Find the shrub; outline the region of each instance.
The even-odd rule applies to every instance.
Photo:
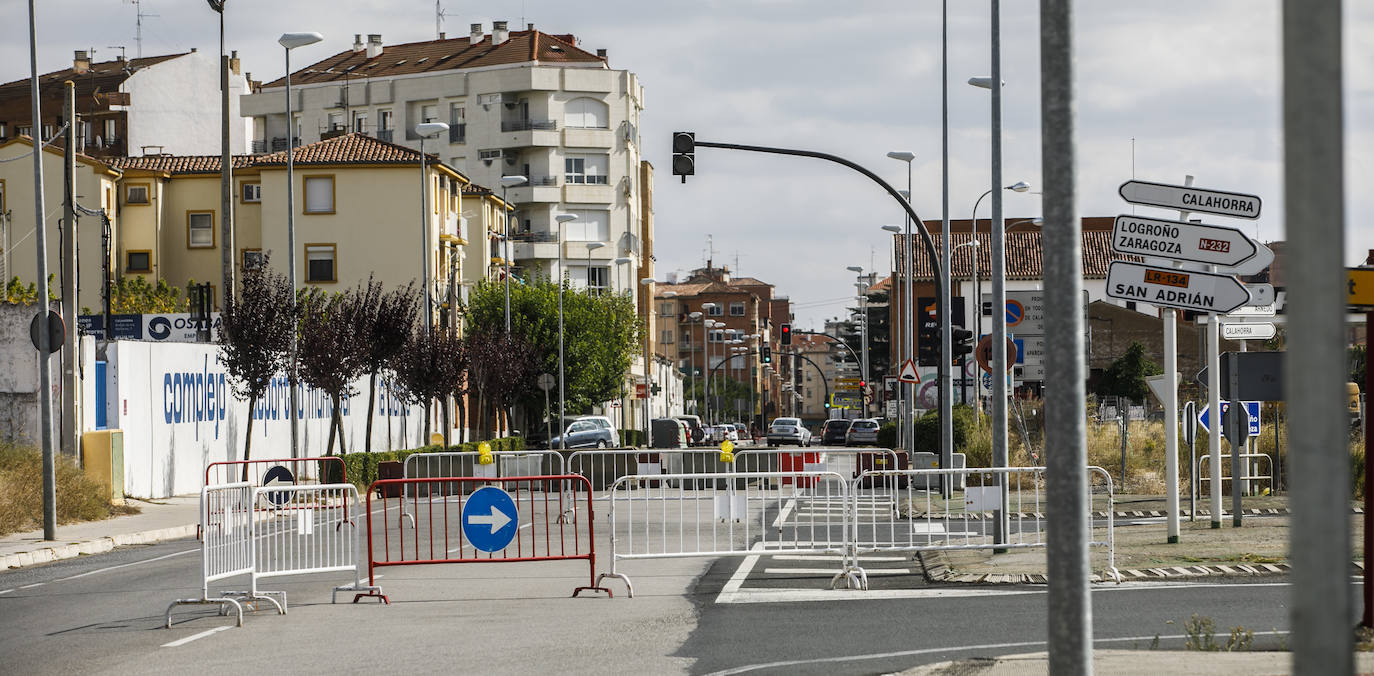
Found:
[[[879,429],[876,442],[877,447],[882,448],[894,449],[898,447],[899,441],[897,438],[897,426],[895,421],[883,424]]]
[[[42,453],[34,448],[0,443],[0,535],[39,528],[43,523],[42,480]],[[118,514],[135,513],[139,511],[135,506],[111,506],[108,487],[90,478],[68,457],[59,455],[55,458],[56,506],[58,522],[63,524],[84,521],[105,519]]]
[[[645,446],[645,443],[643,430],[635,429],[623,429],[619,431],[621,442],[625,447],[638,447]]]
[[[391,461],[404,462],[408,456],[418,453],[454,452],[477,452],[480,442],[467,442],[447,447],[441,445],[430,445],[418,448],[387,451],[349,453],[342,456],[349,482],[364,490],[377,479],[379,463]],[[488,441],[493,452],[511,452],[524,450],[524,439],[520,437],[505,437]],[[331,481],[337,481],[338,477],[331,475]]]

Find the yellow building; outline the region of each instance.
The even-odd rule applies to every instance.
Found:
[[[37,282],[36,229],[32,154],[34,142],[25,135],[0,144],[0,280],[6,283],[16,275],[25,285]],[[61,249],[63,205],[63,154],[59,144],[44,148],[43,157],[47,268],[53,279],[52,294],[61,294]],[[103,245],[103,226],[100,217],[79,215],[77,226],[78,264],[78,306],[96,308],[102,305]],[[77,204],[88,209],[103,209],[111,222],[112,232],[118,237],[120,222],[113,207],[121,171],[99,160],[78,153],[74,178]]]

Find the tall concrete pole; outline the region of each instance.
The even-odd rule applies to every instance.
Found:
[[[1008,410],[1006,334],[1005,246],[1002,204],[1002,107],[1000,67],[1000,0],[991,0],[991,149],[992,218],[990,232],[992,264],[992,317],[993,321],[992,342],[992,397],[993,467],[1009,467],[1008,448]],[[1009,497],[1005,484],[1000,493],[995,543],[1002,544],[1007,542]]]
[[[1046,622],[1050,673],[1091,675],[1093,634],[1088,543],[1090,537],[1085,412],[1084,318],[1079,306],[1082,289],[1081,250],[1081,226],[1076,198],[1076,106],[1073,82],[1073,0],[1040,0],[1042,157],[1044,188],[1044,258],[1046,301],[1046,369],[1049,382],[1045,408],[1045,446],[1055,450],[1046,454],[1047,508],[1047,564],[1049,587]]]
[[[293,324],[290,341],[288,373],[291,458],[301,457],[299,446],[297,363],[297,323],[295,317],[297,284],[294,215],[294,180],[293,173],[295,140],[291,104],[291,92],[290,47],[285,47],[285,71],[287,162],[286,178],[288,270],[292,291]],[[421,445],[428,442],[422,439]]]
[[[940,304],[940,357],[943,370],[939,374],[939,380],[941,429],[940,468],[949,468],[953,467],[952,382],[949,370],[952,352],[952,247],[950,232],[949,204],[948,99],[948,0],[942,0],[942,131],[941,135],[942,153],[942,227],[941,260],[943,264],[940,270],[944,298]],[[911,317],[912,308],[910,275],[915,271],[908,269],[907,316]],[[952,482],[941,480],[941,495],[947,499],[952,493]],[[914,452],[914,425],[909,427],[909,450]],[[913,395],[916,389],[912,386]],[[907,235],[910,241],[910,231]]]
[[[31,128],[34,132],[33,167],[38,297],[40,306],[37,313],[45,325],[49,309],[49,296],[46,215],[43,174],[43,147],[39,84],[36,62],[36,29],[34,0],[28,0],[29,8]],[[38,352],[40,424],[43,482],[43,531],[45,540],[56,540],[55,470],[53,426],[52,380],[49,338],[49,331],[38,331]]]
[[[223,7],[219,10],[220,28],[220,77],[221,99],[221,207],[220,212],[221,234],[221,262],[222,268],[221,307],[226,307],[235,282],[235,241],[233,223],[233,193],[230,102],[230,61],[225,51]]]
[[[64,84],[64,121],[67,126],[63,168],[64,186],[62,255],[62,312],[64,324],[67,328],[63,349],[62,370],[62,390],[61,451],[73,459],[79,459],[77,388],[77,365],[79,361],[76,326],[77,322],[77,232],[75,170],[76,139],[75,84],[67,80]]]
[[[1343,315],[1345,310],[1343,153],[1342,84],[1342,3],[1338,0],[1286,1],[1282,8],[1285,220],[1294,236],[1289,236],[1288,334],[1289,348],[1284,366],[1285,398],[1288,402],[1292,492],[1291,553],[1293,566],[1290,602],[1294,675],[1353,673],[1352,593],[1350,579],[1349,493],[1348,429],[1342,405],[1346,372]]]

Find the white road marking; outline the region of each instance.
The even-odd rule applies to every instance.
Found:
[[[727,676],[769,669],[825,663],[838,663],[891,658],[907,657],[930,654],[996,650],[1016,648],[1030,648],[1047,646],[1045,641],[1020,642],[931,648],[881,653],[800,660],[793,660],[743,666],[711,673],[709,676]],[[1114,643],[1162,640],[1176,640],[1190,638],[1185,635],[1161,635],[1094,639],[1094,643]],[[1268,635],[1275,636],[1288,635],[1287,631],[1262,631],[1253,633],[1258,636]]]
[[[763,573],[773,575],[833,575],[839,571],[834,569],[812,568],[765,568]],[[910,574],[910,569],[901,568],[903,569],[867,569],[866,572],[869,576],[880,575],[887,575]]]
[[[0,595],[6,594],[15,591],[12,587],[11,589],[0,590]]]
[[[788,515],[796,506],[796,499],[790,499],[783,506],[773,524],[773,528],[780,528],[785,521]]]
[[[200,552],[199,548],[182,551],[149,559],[132,562],[94,570],[79,574],[54,580],[52,582],[59,582],[72,580],[96,574],[132,566],[149,563],[190,553]]]
[[[166,648],[177,647],[231,628],[229,625],[214,628],[180,639],[166,643],[160,646]]]
[[[839,556],[813,555],[778,555],[771,557],[775,560],[784,561],[842,561],[845,557]],[[862,562],[896,562],[909,561],[910,559],[906,557],[896,556],[867,556],[858,558]]]
[[[42,582],[38,583],[34,583],[18,587],[17,589],[20,590],[28,589],[44,585],[45,583]]]

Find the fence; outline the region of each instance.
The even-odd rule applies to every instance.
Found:
[[[966,550],[1007,550],[1045,547],[1045,468],[1039,467],[872,471],[862,473],[852,485],[851,567],[867,589],[867,579],[857,560],[859,554],[876,553]],[[1106,571],[1117,578],[1114,560],[1114,495],[1110,474],[1100,467],[1089,467],[1090,491],[1100,490],[1089,495],[1091,511],[1106,512],[1104,528],[1094,527],[1091,546],[1106,548]],[[964,487],[945,500],[938,491],[923,488],[938,485],[942,477]],[[1001,520],[995,517],[1003,490],[1007,496],[1006,533],[998,536]],[[867,484],[879,487],[866,493],[859,487]],[[1093,495],[1100,496],[1098,505],[1091,505]],[[896,493],[892,489],[899,484],[903,485]],[[1100,531],[1104,539],[1095,539]]]
[[[333,456],[322,457],[244,460],[212,462],[205,469],[205,486],[245,481],[256,487],[266,485],[267,475],[274,467],[284,467],[289,473],[289,478],[273,478],[280,481],[285,480],[294,485],[331,483],[347,483],[346,468],[342,458]]]
[[[202,487],[200,498],[200,524],[202,528],[202,593],[200,597],[174,600],[165,611],[164,626],[170,629],[172,609],[180,605],[221,605],[221,615],[233,608],[237,615],[237,627],[243,625],[243,608],[238,600],[228,597],[209,597],[209,586],[211,582],[241,575],[251,575],[254,566],[253,507],[253,486],[247,482]],[[264,597],[276,606],[278,612],[284,614],[286,609],[269,597]]]
[[[361,540],[350,514],[357,514],[358,490],[351,484],[259,487],[253,490],[253,503],[260,512],[265,508],[270,512],[254,521],[255,555],[249,597],[264,594],[280,595],[282,608],[287,606],[285,592],[260,592],[257,582],[264,578],[313,573],[353,572],[353,584],[334,587],[331,599],[335,603],[338,591],[357,591],[380,597],[380,588],[362,584],[359,565]]]
[[[1271,494],[1274,489],[1273,462],[1269,455],[1262,453],[1243,453],[1239,455],[1242,464],[1242,474],[1239,478],[1242,482],[1243,495],[1253,494],[1251,482],[1269,482]],[[1211,481],[1211,477],[1205,473],[1210,456],[1203,453],[1197,457],[1195,475],[1198,481],[1200,493],[1203,484]],[[1269,464],[1270,473],[1260,473],[1250,474],[1254,470],[1258,470],[1262,461]],[[1229,466],[1231,458],[1230,454],[1222,454],[1222,462]],[[1234,477],[1223,474],[1220,479],[1224,487],[1226,481],[1232,481]]]
[[[697,557],[803,555],[847,555],[850,485],[839,473],[824,471],[746,472],[629,475],[620,478],[609,488],[612,559],[610,572],[602,574],[597,581],[610,577],[622,580],[633,598],[633,582],[617,565],[623,560]],[[859,583],[845,566],[831,579],[832,588],[843,576],[850,587]],[[723,482],[725,490],[715,488]]]
[[[611,592],[597,585],[595,570],[595,538],[592,519],[563,519],[564,512],[584,510],[590,516],[592,508],[590,483],[583,477],[571,474],[513,477],[444,477],[393,479],[375,481],[368,490],[366,507],[369,581],[375,581],[376,568],[387,566],[573,560],[587,560],[589,568],[588,585],[574,588],[573,597],[586,590]]]
[[[544,450],[526,451],[503,451],[490,453],[494,462],[485,465],[480,464],[480,451],[421,453],[412,454],[406,457],[403,466],[402,478],[430,478],[453,477],[492,478],[504,476],[564,475],[564,458],[558,451]],[[404,486],[392,486],[393,491],[406,497],[418,490],[421,494],[417,497],[427,497],[428,485],[409,484]],[[413,515],[406,510],[407,501],[401,503],[404,516],[413,527],[415,523]],[[458,489],[450,485],[446,490],[450,495]],[[478,487],[474,484],[467,485],[473,488]]]

